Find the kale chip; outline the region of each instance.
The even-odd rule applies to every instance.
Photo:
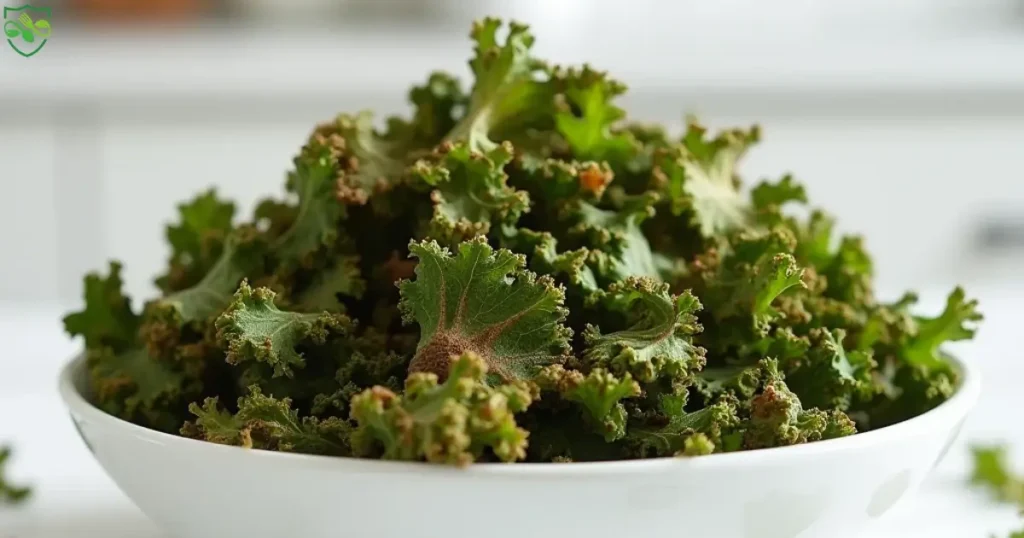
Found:
[[[808,204],[808,192],[791,176],[747,186],[740,175],[742,157],[762,136],[758,126],[714,132],[691,118],[681,135],[630,122],[619,102],[627,86],[591,66],[557,67],[533,55],[534,36],[525,25],[484,18],[472,27],[471,85],[437,71],[408,93],[413,113],[375,123],[370,112],[341,113],[315,126],[298,147],[281,196],[263,200],[248,220],[212,189],[178,205],[177,220],[165,228],[170,250],[166,270],[156,279],[161,293],[136,310],[122,291],[120,263],[85,277],[84,308],[64,318],[67,333],[83,338],[94,402],[102,410],[137,424],[202,440],[256,449],[444,463],[606,460],[708,454],[821,441],[893,424],[932,409],[955,392],[959,375],[942,351],[945,342],[971,339],[982,318],[975,303],[958,287],[935,318],[913,314],[914,295],[887,304],[874,296],[873,264],[861,237],[836,237],[833,219]],[[984,470],[988,482],[1009,480]]]

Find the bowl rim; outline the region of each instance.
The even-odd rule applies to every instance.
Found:
[[[264,459],[288,465],[329,469],[343,468],[375,473],[404,472],[468,475],[557,476],[609,475],[677,469],[681,466],[692,468],[744,467],[786,463],[794,459],[840,451],[857,450],[929,433],[942,423],[954,424],[964,419],[977,402],[981,389],[981,377],[977,367],[952,356],[944,357],[960,374],[958,386],[951,397],[930,411],[896,424],[846,437],[789,446],[714,454],[691,458],[667,457],[593,462],[551,463],[529,462],[509,463],[476,463],[461,468],[449,465],[282,452],[244,448],[188,438],[143,427],[107,413],[89,402],[79,389],[79,383],[85,380],[85,354],[80,354],[66,364],[59,374],[58,391],[74,419],[79,417],[117,435],[127,436],[182,452],[202,452]]]

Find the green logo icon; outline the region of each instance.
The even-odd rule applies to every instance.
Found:
[[[14,8],[10,7],[3,7],[4,20],[4,32],[11,47],[19,54],[25,57],[30,57],[39,52],[46,43],[51,33],[51,9],[47,7],[36,7],[28,5]]]

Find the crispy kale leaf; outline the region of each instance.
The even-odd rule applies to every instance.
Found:
[[[294,368],[303,368],[305,361],[300,348],[325,344],[330,338],[347,333],[352,323],[345,315],[326,313],[304,313],[281,311],[274,304],[275,293],[266,288],[253,289],[244,281],[235,295],[235,300],[217,319],[218,338],[227,350],[227,361],[232,364],[240,364],[248,361],[264,363],[272,367],[274,376],[292,376]]]
[[[535,225],[553,225],[557,223],[538,222],[552,216],[559,217],[563,213],[571,214],[574,209],[570,205],[579,201],[592,202],[600,200],[615,177],[614,172],[607,164],[593,161],[566,161],[550,158],[544,159],[525,154],[508,167],[511,171],[510,181],[516,186],[525,189],[531,196],[531,216],[536,219]]]
[[[320,311],[345,312],[345,307],[340,297],[361,299],[366,290],[366,280],[362,277],[359,257],[352,255],[343,255],[335,259],[331,266],[313,277],[311,283],[303,290],[299,294],[296,302],[298,307],[306,311]]]
[[[977,311],[977,301],[965,299],[963,289],[957,288],[949,295],[944,311],[935,318],[910,315],[909,309],[917,300],[916,296],[909,294],[893,304],[873,306],[859,335],[858,348],[871,349],[879,367],[871,373],[879,388],[876,397],[858,407],[864,411],[872,428],[882,427],[902,421],[930,410],[949,398],[956,391],[958,374],[945,359],[941,346],[944,342],[971,338],[983,316]]]
[[[87,348],[94,349],[108,347],[115,349],[123,349],[134,343],[139,323],[138,316],[132,311],[130,299],[122,294],[121,264],[113,261],[109,265],[109,275],[105,278],[97,273],[89,273],[84,280],[84,296],[85,306],[82,311],[69,314],[63,319],[65,330],[72,336],[83,336]]]
[[[909,341],[903,349],[903,358],[910,363],[927,368],[941,368],[945,363],[939,353],[939,346],[945,342],[972,339],[976,330],[976,324],[983,319],[977,308],[977,300],[966,300],[963,289],[957,288],[949,295],[944,311],[936,318],[917,318],[917,332]]]
[[[585,419],[595,431],[603,436],[606,442],[612,442],[622,438],[626,432],[627,411],[620,401],[640,395],[640,387],[627,372],[620,378],[601,368],[595,368],[586,375],[576,370],[568,370],[557,364],[546,367],[537,377],[536,381],[542,391],[549,391],[558,395],[561,399],[579,404]]]
[[[434,189],[430,195],[434,204],[433,217],[430,223],[428,236],[448,244],[454,244],[462,240],[486,234],[490,231],[492,224],[513,226],[523,212],[529,208],[529,196],[524,192],[510,188],[507,184],[508,177],[502,169],[512,158],[512,147],[508,144],[498,145],[486,153],[476,153],[465,144],[444,144],[438,148],[433,157],[433,162],[422,160],[415,165],[415,174]]]
[[[873,293],[871,282],[873,271],[873,263],[865,249],[863,239],[856,236],[847,236],[840,238],[836,247],[833,235],[835,224],[832,219],[820,211],[813,211],[806,223],[800,223],[789,219],[788,227],[794,232],[798,240],[794,254],[799,262],[815,270],[822,278],[825,284],[823,293],[825,297],[841,301],[848,304],[858,305],[872,302]],[[803,189],[790,182],[791,178],[785,177],[776,188],[784,192],[795,191],[799,194]]]
[[[546,81],[548,69],[544,63],[530,56],[534,38],[525,25],[511,23],[503,44],[499,43],[498,32],[502,25],[500,20],[488,18],[474,24],[470,37],[475,41],[475,54],[469,65],[475,78],[466,113],[446,136],[446,140],[453,141],[465,140],[471,150],[485,154],[497,145],[490,136],[497,136],[499,140],[508,140],[509,133],[522,133],[526,128],[545,120],[550,121],[553,111],[553,94],[551,86]]]
[[[204,321],[219,314],[230,302],[232,294],[242,279],[262,266],[265,250],[265,246],[258,231],[250,227],[240,227],[228,239],[220,258],[205,276],[195,285],[172,294],[152,304],[147,317],[151,320],[164,320],[173,325],[179,325]]]
[[[191,323],[201,322],[218,315],[230,304],[232,296],[242,279],[262,275],[269,256],[286,268],[312,266],[318,253],[332,249],[338,241],[337,225],[344,214],[343,206],[335,199],[335,181],[341,169],[338,161],[346,148],[345,141],[335,134],[325,134],[323,127],[312,136],[295,161],[295,169],[288,177],[288,188],[297,194],[299,205],[288,229],[278,234],[268,246],[266,237],[254,226],[239,226],[228,239],[220,258],[196,285],[170,295],[156,302],[151,308],[149,317],[169,329],[149,328],[149,332],[173,332],[173,328]],[[338,125],[346,125],[339,118]]]
[[[316,215],[309,215],[309,232],[319,229],[319,233],[299,233],[295,236],[315,240],[319,237],[325,244],[329,244],[334,222],[342,212],[341,207],[323,194],[334,188],[338,201],[351,205],[361,205],[367,203],[371,196],[389,191],[402,176],[407,165],[405,158],[408,152],[416,147],[417,140],[396,139],[383,136],[374,131],[372,114],[364,111],[356,115],[340,114],[333,121],[322,124],[314,131],[307,146],[307,154],[296,161],[295,189],[300,193],[300,199],[313,202]]]
[[[760,130],[756,126],[748,130],[728,130],[711,139],[704,138],[708,129],[691,121],[681,144],[665,151],[658,160],[655,176],[668,194],[674,214],[688,213],[693,224],[703,236],[710,237],[745,227],[750,222],[750,206],[740,190],[736,170],[737,164],[750,146],[760,139]]]
[[[782,446],[851,435],[857,432],[851,419],[841,411],[835,410],[826,412],[818,409],[805,409],[797,396],[786,385],[777,363],[774,359],[765,359],[760,364],[763,382],[762,389],[751,401],[750,417],[743,426],[743,446],[748,449]]]
[[[805,405],[813,407],[848,410],[855,399],[864,400],[872,396],[876,387],[871,373],[877,365],[869,352],[857,350],[845,351],[843,345],[846,333],[842,328],[829,331],[814,329],[811,338],[813,345],[802,354],[789,353],[777,356],[782,366],[788,386],[797,394]]]
[[[85,307],[82,311],[65,316],[65,330],[73,336],[82,335],[86,342],[86,355],[92,387],[98,405],[108,412],[125,419],[137,421],[161,430],[174,430],[178,419],[172,409],[182,396],[195,390],[189,386],[184,375],[170,363],[153,358],[137,341],[139,318],[131,309],[131,300],[121,292],[120,265],[113,261],[110,265],[110,274],[106,279],[95,273],[85,276]]]
[[[762,182],[751,191],[751,200],[755,209],[759,211],[777,210],[790,202],[807,203],[807,196],[804,187],[795,181],[792,175],[785,175],[776,183]]]
[[[312,417],[301,417],[289,398],[277,399],[270,395],[264,395],[258,387],[251,387],[248,395],[238,399],[237,412],[232,413],[220,408],[216,397],[207,398],[202,405],[193,402],[188,410],[197,418],[182,427],[181,433],[188,437],[224,444],[258,449],[333,455],[350,455],[348,439],[351,428],[349,422],[336,418],[319,419]]]
[[[897,423],[929,411],[948,399],[956,391],[957,374],[947,362],[940,368],[929,369],[919,365],[905,364],[892,357],[888,357],[874,375],[881,393],[864,407],[867,413],[868,423],[873,430]]]
[[[189,385],[186,377],[167,361],[151,356],[145,348],[138,347],[115,353],[111,348],[99,348],[88,351],[87,357],[93,392],[99,406],[106,411],[124,419],[138,422],[163,431],[174,431],[180,423],[180,415],[174,411],[183,398],[194,393],[194,388]]]
[[[446,378],[452,357],[467,352],[477,353],[487,364],[489,370],[505,380],[529,379],[544,365],[561,362],[568,355],[571,330],[561,324],[568,313],[563,306],[564,293],[549,276],[539,277],[523,269],[525,258],[503,249],[494,251],[482,237],[460,243],[455,255],[433,242],[410,243],[410,253],[419,259],[414,280],[401,282],[401,307],[405,321],[418,323],[421,333],[419,347],[410,367],[411,371],[432,372],[442,379]]]
[[[26,486],[17,486],[8,482],[5,471],[7,463],[13,451],[7,446],[0,446],[0,503],[15,504],[23,502],[28,499],[31,493],[31,489]]]
[[[319,251],[333,246],[338,238],[338,222],[345,214],[344,207],[338,203],[338,177],[344,164],[346,170],[352,169],[353,164],[347,152],[351,143],[340,134],[331,131],[336,127],[344,132],[349,125],[349,118],[338,118],[334,124],[318,127],[294,161],[295,168],[288,176],[288,188],[298,196],[299,205],[292,226],[271,244],[274,255],[282,264],[307,266],[312,263],[311,258]]]
[[[409,91],[408,98],[415,108],[413,118],[409,121],[396,117],[388,119],[387,140],[404,142],[412,148],[428,148],[437,145],[447,133],[453,129],[460,116],[460,110],[468,104],[468,97],[464,92],[459,81],[451,75],[443,72],[432,72],[424,84],[415,86]]]
[[[986,488],[995,498],[1002,502],[1011,502],[1024,506],[1024,480],[1013,474],[1009,464],[1007,453],[1007,447],[998,445],[972,446],[973,464],[973,469],[970,479],[972,484]]]
[[[559,252],[557,239],[549,232],[537,232],[525,228],[521,228],[505,239],[512,250],[524,253],[528,258],[530,268],[540,274],[549,274],[562,280],[570,289],[574,289],[589,297],[600,289],[592,269],[586,264],[591,252],[585,248]]]
[[[194,284],[211,269],[218,259],[226,237],[233,228],[232,223],[236,207],[233,202],[219,199],[215,189],[211,188],[187,202],[178,205],[179,223],[166,225],[166,238],[171,247],[168,273],[156,280],[159,287],[168,292],[180,290]]]
[[[654,203],[659,199],[655,193],[648,193],[643,195],[619,197],[617,209],[602,209],[588,202],[578,202],[573,209],[564,210],[575,223],[569,230],[570,236],[591,250],[587,262],[602,283],[611,283],[631,277],[661,277],[650,245],[641,228],[641,223],[654,213]]]
[[[973,470],[969,481],[975,486],[984,488],[999,502],[1016,504],[1024,513],[1024,479],[1013,473],[1010,467],[1007,455],[1007,447],[999,445],[979,445],[972,447],[973,461]],[[1008,538],[1019,538],[1024,537],[1024,529],[1010,534]]]
[[[694,314],[702,308],[700,303],[689,291],[675,296],[669,295],[669,286],[650,278],[630,277],[621,283],[612,285],[604,299],[607,307],[626,316],[628,326],[622,330],[603,334],[598,327],[589,324],[584,334],[586,345],[584,356],[588,364],[608,369],[619,375],[628,374],[644,383],[666,378],[674,383],[684,384],[689,376],[703,367],[705,350],[693,343],[692,336],[702,330]]]
[[[465,465],[481,458],[488,452],[500,461],[511,462],[525,458],[528,432],[516,426],[514,414],[524,411],[533,400],[532,390],[520,382],[489,387],[484,381],[488,363],[470,351],[453,360],[447,381],[438,385],[438,377],[431,373],[413,373],[407,381],[404,394],[400,396],[385,387],[373,387],[354,397],[351,404],[351,416],[359,424],[351,442],[358,455],[379,455],[385,459],[418,460],[459,465]]]
[[[555,73],[557,83],[564,86],[559,93],[561,100],[555,119],[557,129],[566,140],[576,158],[591,160],[606,160],[617,162],[627,158],[637,150],[629,132],[613,132],[613,125],[625,116],[624,111],[611,102],[614,98],[624,93],[626,89],[624,85],[609,78],[607,74],[585,66],[579,70],[572,68]]]
[[[738,423],[737,411],[734,404],[728,400],[722,400],[692,412],[685,411],[687,399],[684,395],[665,395],[660,398],[660,415],[649,424],[630,428],[629,433],[629,440],[634,452],[641,457],[683,455],[692,455],[725,450],[724,436],[732,432]]]
[[[746,402],[750,400],[758,389],[762,373],[756,365],[747,367],[741,366],[723,366],[709,367],[700,372],[695,380],[694,388],[696,392],[709,401],[712,401],[724,394],[731,395],[740,400]]]
[[[767,334],[771,323],[785,316],[778,306],[778,300],[789,291],[802,288],[804,272],[790,253],[793,247],[793,236],[780,228],[771,232],[757,231],[742,232],[731,242],[731,252],[723,256],[717,249],[712,249],[707,256],[697,259],[692,265],[691,278],[697,278],[694,282],[695,291],[705,307],[712,336],[721,347],[734,344],[749,345]],[[708,346],[713,351],[729,351],[716,346]]]

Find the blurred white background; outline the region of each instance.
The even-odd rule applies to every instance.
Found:
[[[256,198],[279,192],[290,159],[313,124],[337,112],[371,108],[381,115],[406,111],[405,90],[435,68],[464,74],[471,47],[467,35],[471,20],[488,13],[518,19],[534,26],[539,54],[560,63],[588,61],[627,82],[632,90],[623,103],[634,116],[678,126],[689,111],[715,126],[761,122],[765,140],[748,158],[742,170],[748,181],[792,171],[809,186],[812,200],[838,214],[842,227],[864,233],[875,256],[881,289],[1013,278],[1024,255],[1024,130],[1024,0],[774,0],[663,1],[557,0],[290,0],[67,0],[33,3],[52,6],[54,32],[44,50],[29,59],[0,50],[0,186],[0,301],[77,303],[82,273],[113,257],[125,261],[129,292],[145,297],[166,253],[161,232],[179,201],[212,184],[247,210]]]

